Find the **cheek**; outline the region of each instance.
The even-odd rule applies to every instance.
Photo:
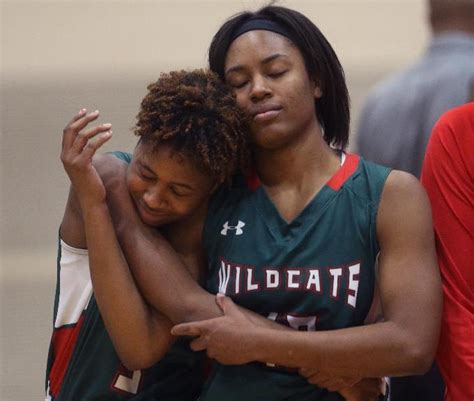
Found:
[[[168,204],[174,215],[183,218],[192,215],[195,211],[198,208],[199,204],[193,200],[189,199],[176,199],[168,203]]]
[[[135,200],[139,195],[145,191],[145,186],[143,180],[142,180],[136,175],[132,173],[127,175],[127,186],[130,193]]]
[[[312,92],[311,93],[308,87],[299,87],[301,91],[295,90],[288,94],[288,103],[291,104],[289,111],[294,117],[296,123],[301,123],[305,122],[314,118],[315,114],[315,99]],[[295,87],[296,90],[298,87]]]
[[[206,203],[208,197],[204,196],[190,196],[192,197],[181,198],[175,199],[172,206],[176,214],[183,216],[187,216],[192,214],[198,210],[202,206]]]
[[[245,111],[246,107],[248,106],[249,98],[248,88],[246,87],[242,87],[244,88],[233,88],[232,91],[235,97],[237,105]]]

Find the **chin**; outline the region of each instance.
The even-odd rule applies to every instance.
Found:
[[[261,127],[252,135],[252,141],[257,147],[268,150],[272,150],[280,148],[289,142],[288,133],[283,129],[279,127],[271,126]]]
[[[171,217],[167,216],[159,217],[155,216],[151,216],[145,213],[140,213],[140,217],[143,223],[149,226],[154,227],[158,227],[166,225],[171,223],[175,220]]]
[[[254,144],[259,148],[263,150],[277,150],[283,148],[290,142],[287,137],[282,134],[278,134],[274,132],[266,134],[263,133],[259,134],[254,140]]]

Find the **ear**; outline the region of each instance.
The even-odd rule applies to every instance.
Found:
[[[321,88],[321,84],[319,80],[317,78],[313,77],[314,78],[310,78],[310,82],[312,86],[313,95],[315,99],[319,99],[323,96],[323,92]]]
[[[320,99],[323,95],[323,93],[319,84],[315,84],[314,90],[313,93],[315,99]]]

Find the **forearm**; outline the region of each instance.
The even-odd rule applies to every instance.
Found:
[[[115,235],[108,209],[105,203],[82,208],[92,281],[95,295],[103,320],[116,349],[123,363],[130,369],[146,368],[161,358],[168,349],[173,339],[169,334],[171,325],[168,319],[156,313],[145,303],[134,282]]]
[[[113,187],[109,187],[107,200],[119,241],[134,277],[142,293],[150,304],[164,314],[174,323],[199,320],[222,315],[214,300],[214,296],[203,290],[198,284],[169,243],[154,229],[143,224],[137,213],[126,188],[125,177],[121,182],[116,182]]]
[[[376,324],[338,330],[315,332],[299,332],[283,333],[272,330],[259,330],[255,336],[251,352],[257,356],[257,361],[268,362],[287,367],[317,367],[329,375],[348,377],[369,377],[396,376],[421,373],[429,367],[431,361],[426,360],[424,351],[416,349],[417,342],[413,339],[410,331],[402,329],[392,322],[384,322]]]

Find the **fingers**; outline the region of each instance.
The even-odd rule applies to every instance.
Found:
[[[201,335],[202,331],[201,327],[200,326],[201,322],[193,322],[191,323],[184,323],[176,325],[171,329],[171,334],[175,336],[189,336],[196,337]]]
[[[307,378],[308,377],[316,373],[317,371],[315,369],[311,368],[300,368],[299,370],[299,374],[302,376]]]
[[[344,396],[346,400],[353,400],[374,401],[378,399],[380,394],[384,394],[381,392],[380,383],[381,383],[379,379],[369,378],[365,378],[356,383],[355,385],[339,390],[340,393]]]
[[[234,303],[231,298],[228,297],[221,293],[218,293],[215,299],[217,304],[224,314],[231,314],[238,309]]]
[[[71,147],[71,150],[76,153],[80,153],[84,148],[85,150],[86,144],[90,148],[94,148],[93,143],[89,140],[99,135],[97,134],[104,133],[100,136],[110,137],[112,124],[107,123],[95,127],[88,130],[81,131],[77,134],[75,139]],[[96,142],[100,141],[99,137]],[[95,148],[96,150],[99,146]]]
[[[203,322],[195,322],[191,323],[185,323],[179,324],[173,327],[170,333],[175,336],[185,336],[198,337],[190,342],[190,346],[193,351],[201,351],[207,348],[208,341],[208,337],[205,333],[207,332],[201,327]]]
[[[68,125],[63,129],[63,143],[61,157],[63,163],[70,163],[82,160],[90,160],[97,150],[112,137],[111,123],[102,124],[86,130],[83,129],[92,121],[98,118],[100,112],[96,111],[86,114],[86,109],[81,109],[72,119]],[[97,138],[92,143],[91,138]]]
[[[338,391],[342,388],[346,387],[350,387],[359,382],[361,378],[338,377],[330,376],[325,374],[314,368],[299,368],[299,374],[304,377],[310,383],[327,389],[330,391]]]
[[[208,340],[207,336],[205,337],[199,337],[195,339],[190,342],[190,346],[193,351],[201,351],[207,349],[208,344]]]
[[[224,307],[225,299],[225,295],[221,293],[218,293],[215,299],[216,303],[222,311],[223,312],[225,313],[225,305]]]
[[[84,108],[83,108],[74,116],[68,124],[68,126],[75,122],[76,121],[80,118],[86,113],[86,109]]]
[[[112,131],[110,130],[108,131],[103,133],[93,142],[88,142],[84,148],[82,154],[83,152],[83,156],[87,159],[92,159],[93,156],[97,150],[98,149],[106,142],[112,137]]]
[[[69,125],[65,128],[69,128],[68,127],[72,130],[77,132],[81,130],[86,126],[92,121],[96,120],[99,116],[99,112],[100,111],[96,110],[95,111],[85,114],[85,113],[74,121]]]
[[[76,137],[80,130],[84,128],[87,124],[94,120],[98,118],[99,114],[97,110],[91,113],[86,114],[86,109],[81,109],[72,119],[68,125],[63,129],[63,148],[67,148],[71,147]]]

